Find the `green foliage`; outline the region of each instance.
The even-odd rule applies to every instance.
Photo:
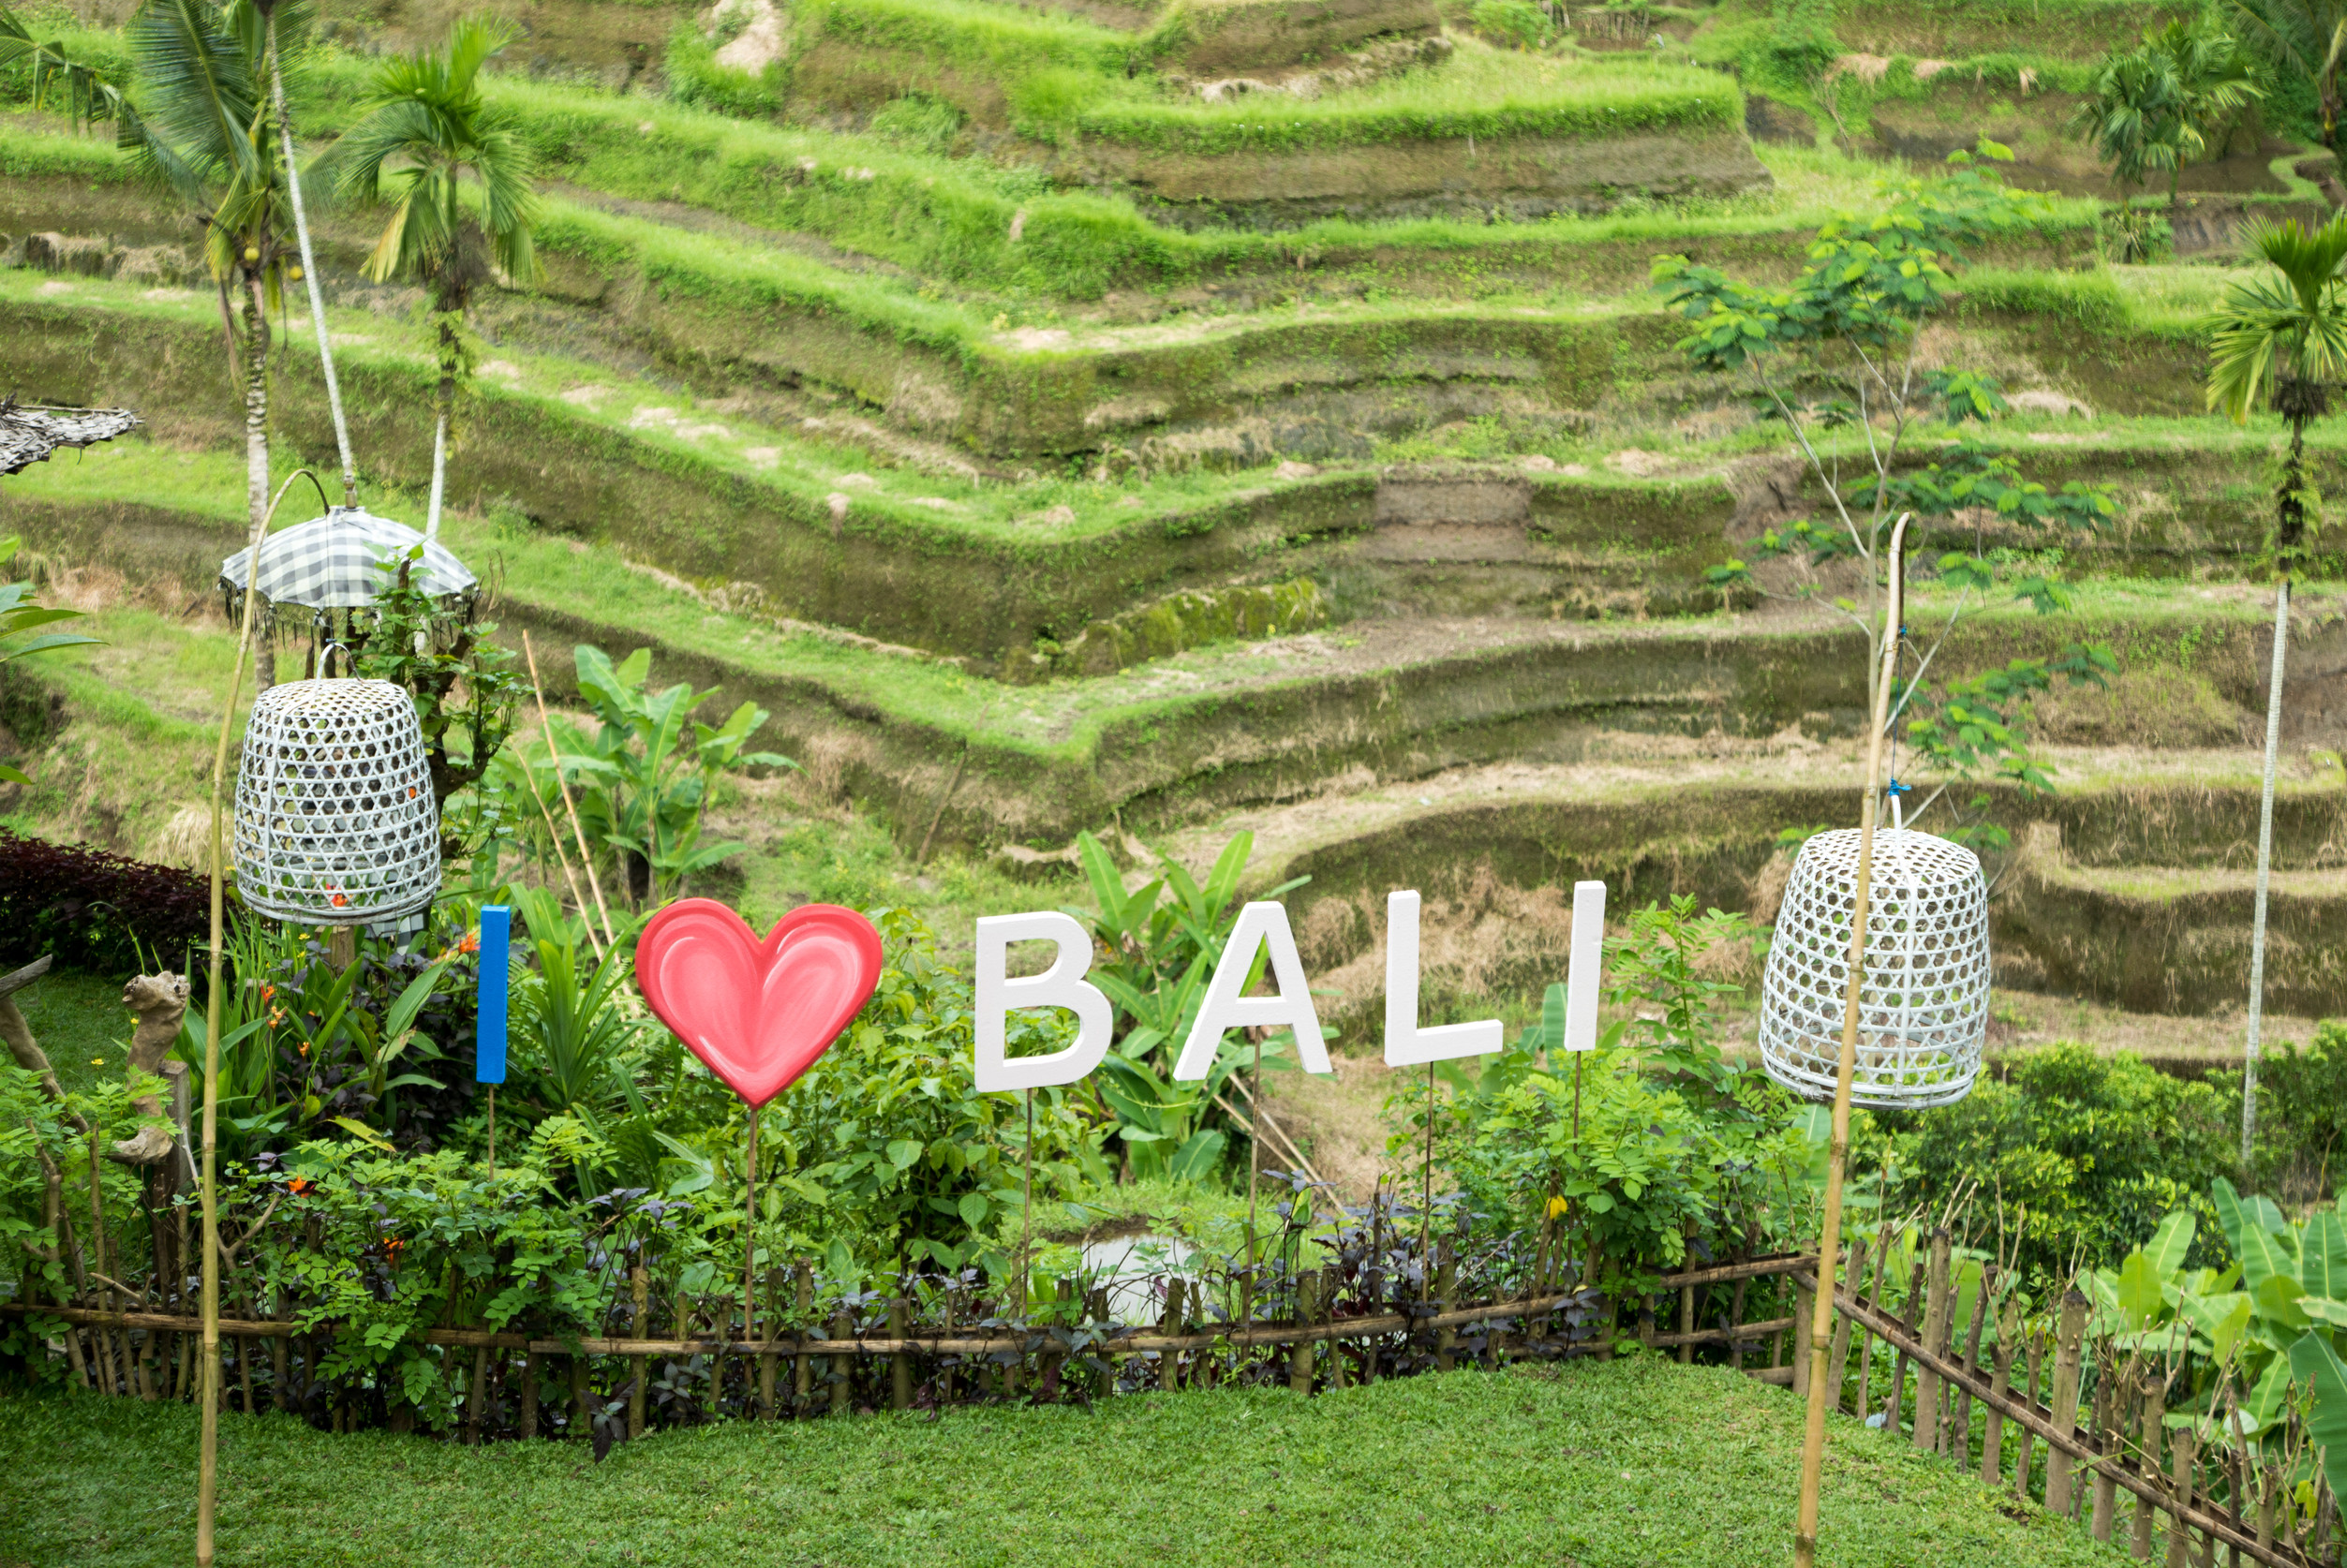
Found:
[[[1541,1020],[1470,1079],[1453,1063],[1436,1064],[1452,1093],[1439,1105],[1398,1089],[1387,1110],[1400,1124],[1388,1147],[1395,1159],[1413,1154],[1434,1118],[1434,1158],[1464,1191],[1476,1220],[1523,1233],[1570,1233],[1569,1254],[1602,1258],[1597,1282],[1611,1293],[1627,1293],[1686,1259],[1690,1243],[1721,1256],[1795,1235],[1809,1219],[1810,1139],[1790,1121],[1790,1101],[1755,1069],[1728,1059],[1718,1046],[1723,1007],[1742,988],[1709,975],[1722,954],[1740,963],[1753,938],[1748,921],[1681,899],[1632,912],[1626,934],[1607,944],[1613,1002],[1632,1008],[1634,1017],[1609,1029],[1596,1050],[1567,1058],[1561,1050],[1564,988],[1551,987]]]
[[[642,1102],[634,1078],[641,1058],[637,1046],[645,1024],[631,1013],[626,986],[631,972],[631,955],[616,945],[597,954],[585,920],[566,916],[557,897],[542,888],[512,887],[508,897],[522,917],[535,970],[517,966],[511,985],[511,1060],[541,1112],[575,1117],[591,1129],[622,1102],[640,1111]]]
[[[872,133],[905,150],[942,157],[950,154],[964,124],[964,116],[950,104],[922,94],[908,94],[890,102],[873,114],[869,127]]]
[[[875,910],[889,954],[875,997],[836,1045],[762,1114],[763,1186],[759,1243],[770,1258],[812,1254],[833,1260],[833,1270],[929,1263],[950,1270],[978,1264],[1000,1277],[1014,1272],[1013,1259],[988,1240],[997,1216],[1019,1212],[1026,1128],[1018,1097],[977,1094],[972,1076],[973,997],[967,974],[942,962],[927,927],[906,910]],[[1054,1087],[1034,1094],[1034,1178],[1037,1201],[1108,1176],[1100,1151],[1101,1133],[1080,1114],[1071,1090]],[[1046,1010],[1011,1015],[1007,1043],[1012,1056],[1058,1051],[1072,1043],[1072,1018]],[[683,1135],[714,1154],[706,1131]]]
[[[0,6],[0,93],[20,87],[35,111],[61,111],[76,129],[101,120],[121,120],[128,107],[122,89],[128,79],[117,37],[103,33],[85,33],[69,44],[61,37],[37,41],[13,10]]]
[[[418,544],[390,568],[373,603],[373,619],[354,661],[359,676],[397,683],[413,697],[444,831],[444,858],[458,858],[499,834],[499,823],[484,808],[490,802],[475,795],[468,829],[452,828],[449,801],[479,782],[512,732],[524,688],[512,650],[486,641],[497,625],[474,621],[436,602],[412,578],[423,548]]]
[[[1917,1199],[1936,1208],[1949,1201],[1964,1182],[1978,1182],[1978,1204],[2016,1238],[2023,1270],[2058,1283],[2079,1259],[2090,1266],[2111,1263],[2169,1211],[2187,1208],[2207,1222],[2216,1217],[2205,1194],[2212,1179],[2232,1168],[2235,1153],[2228,1137],[2229,1107],[2216,1087],[2169,1076],[2130,1054],[2100,1055],[2086,1045],[2063,1043],[2016,1058],[2004,1080],[1984,1079],[1958,1104],[1923,1113],[1877,1113],[1861,1120],[1851,1168],[1871,1169],[1887,1155],[1900,1176],[1892,1202]]]
[[[1742,102],[1733,82],[1708,71],[1642,61],[1514,66],[1508,55],[1463,52],[1442,67],[1415,70],[1362,89],[1307,101],[1283,102],[1275,111],[1243,100],[1225,104],[1119,103],[1085,111],[1073,125],[1084,137],[1201,156],[1453,139],[1601,138],[1660,130],[1692,131],[1740,125]]]
[[[783,111],[786,67],[779,60],[758,74],[717,63],[718,43],[706,37],[700,27],[689,22],[680,23],[666,48],[664,62],[669,96],[675,103],[747,120],[779,117]]]
[[[639,908],[667,900],[682,880],[742,851],[738,842],[700,843],[703,817],[718,781],[727,773],[753,766],[789,768],[796,765],[779,754],[746,749],[770,715],[753,703],[743,703],[719,726],[705,725],[691,716],[714,691],[696,691],[686,682],[655,691],[650,688],[650,649],[640,649],[616,666],[601,649],[581,643],[574,652],[579,689],[600,723],[590,734],[557,719],[550,741],[557,757],[537,764],[518,743],[506,747],[497,764],[499,789],[537,798],[531,814],[551,820],[565,809],[553,777],[557,769],[572,790],[591,853],[615,855],[624,876],[622,890]]]
[[[1545,45],[1556,32],[1549,12],[1526,0],[1477,0],[1470,17],[1477,31],[1493,41],[1516,49],[1537,49]]]
[[[2347,64],[2347,5],[2339,0],[2227,0],[2232,20],[2238,24],[2243,48],[2264,62],[2288,95],[2311,97],[2315,128],[2324,146],[2334,146],[2341,104],[2340,75],[2342,64]]]
[[[1237,1048],[1226,1043],[1203,1081],[1178,1085],[1169,1076],[1242,905],[1237,894],[1253,847],[1253,833],[1241,832],[1226,844],[1202,884],[1171,856],[1160,853],[1157,876],[1130,893],[1107,848],[1088,831],[1077,836],[1078,855],[1095,907],[1068,911],[1084,923],[1106,957],[1090,976],[1114,1004],[1115,1046],[1089,1088],[1138,1178],[1206,1179],[1215,1174],[1239,1128],[1212,1104],[1234,1073],[1259,1058],[1272,1070],[1293,1069],[1286,1037]],[[1260,950],[1253,956],[1249,984],[1260,977],[1268,955]],[[1259,895],[1273,899],[1303,883],[1298,878]]]
[[[358,120],[335,143],[331,157],[344,197],[389,211],[364,267],[366,275],[379,282],[401,275],[413,275],[429,288],[439,311],[460,311],[488,261],[518,282],[533,282],[543,274],[534,253],[532,227],[537,212],[532,153],[508,115],[484,101],[480,73],[515,37],[503,23],[470,17],[455,23],[445,51],[390,58],[378,67]]]
[[[2326,1020],[2318,1026],[2313,1039],[2304,1050],[2290,1041],[2264,1051],[2258,1068],[2258,1162],[2272,1186],[2295,1186],[2309,1179],[2309,1167],[2318,1179],[2331,1172],[2347,1173],[2347,1021]]]
[[[82,613],[72,609],[40,606],[32,599],[33,584],[29,580],[0,583],[0,665],[56,648],[97,643],[98,639],[76,632],[39,629],[67,620],[82,618]],[[5,569],[17,554],[22,542],[18,536],[0,539],[0,569]],[[29,786],[31,779],[15,766],[0,762],[0,782]]]

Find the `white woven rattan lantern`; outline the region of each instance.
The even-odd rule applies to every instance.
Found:
[[[1852,1102],[1873,1107],[1911,1108],[1949,1103],[1967,1096],[1980,1070],[1987,1019],[1990,977],[1986,889],[1979,861],[1969,850],[1934,836],[1896,827],[1875,832]],[[1760,1039],[1763,1063],[1772,1078],[1807,1099],[1831,1099],[1835,1091],[1845,1015],[1860,834],[1856,829],[1818,834],[1805,843],[1791,872],[1764,972]]]
[[[253,704],[240,763],[234,820],[234,856],[240,895],[249,909],[303,924],[342,925],[381,923],[423,910],[439,886],[439,835],[435,800],[419,722],[409,693],[394,683],[359,679],[290,681],[262,693]]]

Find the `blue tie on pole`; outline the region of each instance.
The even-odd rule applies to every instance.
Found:
[[[509,956],[512,910],[505,906],[488,905],[482,908],[479,950],[478,1013],[476,1043],[476,1081],[493,1085],[505,1082],[509,1004]]]

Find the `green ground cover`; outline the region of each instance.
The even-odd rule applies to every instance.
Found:
[[[542,1564],[1068,1565],[1249,1562],[1442,1568],[1507,1564],[1745,1568],[1786,1554],[1799,1472],[1801,1407],[1785,1394],[1720,1369],[1634,1360],[1494,1375],[1478,1371],[1397,1381],[1305,1400],[1283,1391],[1120,1398],[1084,1408],[985,1409],[764,1427],[736,1424],[654,1435],[593,1465],[582,1445],[542,1442],[472,1449],[376,1433],[333,1438],[282,1416],[222,1421],[220,1563],[498,1568]],[[185,1561],[192,1524],[196,1414],[184,1407],[12,1397],[0,1404],[0,1563],[126,1568]],[[2123,1561],[2066,1522],[1983,1489],[1948,1465],[1835,1417],[1823,1500],[1820,1562],[1886,1568],[1976,1561],[2032,1568]]]

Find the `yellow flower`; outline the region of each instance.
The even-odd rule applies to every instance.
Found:
[[[94,1058],[92,1060],[92,1066],[103,1066],[105,1063],[103,1058]]]
[[[1547,1214],[1550,1219],[1557,1218],[1566,1212],[1569,1206],[1567,1200],[1562,1197],[1552,1196],[1548,1200]]]

